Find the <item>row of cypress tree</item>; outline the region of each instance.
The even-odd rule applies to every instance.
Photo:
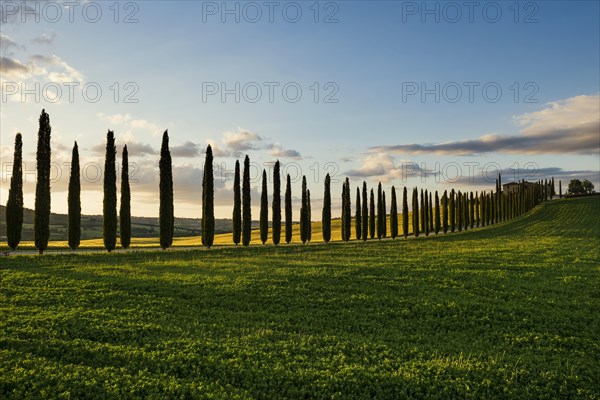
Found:
[[[490,225],[522,215],[540,203],[555,197],[554,178],[533,183],[522,181],[511,192],[502,191],[501,175],[496,181],[496,190],[488,193],[445,191],[440,199],[437,190],[434,195],[426,190],[414,188],[412,194],[412,234],[416,236],[460,231]],[[129,182],[128,151],[125,145],[122,152],[121,193],[120,209],[117,215],[116,152],[114,132],[109,130],[107,134],[104,175],[103,222],[103,236],[105,248],[110,252],[116,248],[117,227],[120,233],[120,245],[127,249],[131,243],[131,192]],[[351,226],[354,219],[355,240],[382,239],[388,236],[386,194],[379,182],[377,189],[377,202],[373,188],[369,194],[366,182],[356,189],[355,212],[352,216],[350,183],[347,177],[342,186],[341,236],[343,241],[350,241],[352,237]],[[39,121],[37,153],[37,174],[35,206],[35,245],[41,255],[46,249],[49,241],[51,128],[48,114],[43,109]],[[173,176],[168,131],[164,131],[162,139],[159,167],[160,173],[160,202],[159,207],[160,247],[166,249],[172,245],[174,234]],[[239,164],[236,160],[233,190],[233,241],[237,246],[240,242],[245,246],[250,245],[252,228],[250,170],[250,160],[246,155],[242,178]],[[13,171],[6,211],[8,246],[15,250],[21,239],[23,220],[22,137],[17,133],[15,140]],[[202,244],[209,248],[213,245],[215,232],[213,157],[211,145],[206,149],[202,187],[202,217],[201,222]],[[76,141],[73,147],[68,196],[69,246],[73,249],[79,248],[81,237],[81,214],[79,149]],[[400,234],[398,216],[402,215],[402,233],[405,238],[409,235],[408,188],[403,188],[402,211],[399,215],[396,188],[392,186],[389,228],[390,237],[395,238]],[[274,164],[271,229],[273,244],[280,244],[282,227],[280,165],[279,160]],[[304,175],[302,179],[300,218],[300,236],[303,244],[312,240],[312,218],[310,192]],[[325,176],[322,218],[323,242],[329,242],[332,236],[331,176]],[[263,170],[260,209],[260,239],[263,244],[268,240],[269,224],[267,174]],[[292,242],[292,203],[291,180],[288,174],[284,199],[285,217],[285,243]],[[561,181],[558,192],[562,194]]]

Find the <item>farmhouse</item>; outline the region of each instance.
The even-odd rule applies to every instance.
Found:
[[[524,183],[526,189],[527,188],[531,188],[535,186],[535,183],[525,181],[525,182],[512,182],[501,185],[503,186],[503,191],[506,193],[516,192],[518,190],[520,183]]]

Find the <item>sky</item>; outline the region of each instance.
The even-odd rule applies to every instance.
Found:
[[[442,191],[451,188],[466,191],[493,190],[498,171],[504,181],[549,179],[562,180],[564,190],[570,178],[589,179],[600,190],[600,3],[596,1],[452,2],[360,1],[235,2],[169,1],[119,2],[69,1],[1,1],[0,6],[0,152],[1,158],[0,203],[7,203],[15,134],[20,131],[24,139],[25,207],[34,208],[35,154],[39,116],[43,108],[49,113],[52,127],[52,212],[66,213],[71,148],[78,141],[82,168],[82,213],[102,213],[102,172],[107,130],[115,130],[119,160],[123,144],[129,149],[133,215],[155,217],[158,213],[158,164],[162,133],[168,129],[174,168],[175,216],[200,218],[202,170],[206,145],[211,144],[215,157],[216,217],[231,217],[234,162],[248,154],[252,162],[253,216],[258,217],[260,174],[280,159],[283,176],[291,175],[295,200],[299,198],[302,174],[307,177],[314,209],[320,209],[325,175],[331,173],[335,213],[339,213],[342,180],[348,177],[353,187],[381,182],[386,190],[416,187]]]

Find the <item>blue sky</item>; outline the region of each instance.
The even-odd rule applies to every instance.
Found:
[[[69,10],[63,2],[29,2],[28,7],[39,12],[39,17],[5,6],[22,2],[2,2],[2,104],[0,126],[3,172],[0,202],[6,201],[14,133],[23,132],[26,169],[34,169],[37,120],[42,107],[49,112],[53,129],[54,159],[62,168],[53,185],[53,211],[65,213],[70,148],[77,139],[85,169],[83,213],[101,213],[101,183],[94,180],[102,163],[102,147],[107,129],[114,129],[119,145],[128,143],[138,182],[132,185],[135,215],[156,215],[158,149],[162,131],[169,129],[174,156],[177,216],[199,217],[202,153],[209,142],[215,147],[216,162],[231,172],[237,159],[248,153],[258,168],[278,158],[292,172],[299,170],[308,176],[315,208],[319,208],[324,174],[333,171],[338,179],[349,176],[354,187],[366,179],[371,186],[381,180],[386,187],[418,186],[440,191],[451,187],[467,190],[493,189],[493,183],[482,178],[482,168],[492,177],[498,166],[507,173],[536,180],[555,176],[565,182],[572,176],[590,179],[599,186],[600,8],[596,1],[478,2],[471,15],[463,2],[429,2],[424,6],[435,13],[427,13],[422,2],[362,1],[318,2],[276,2],[271,23],[266,2],[226,2],[228,9],[238,8],[240,14],[224,14],[224,2],[177,1],[121,2],[116,24],[114,3],[78,2],[69,21]],[[22,85],[31,90],[37,81],[41,87],[52,82],[63,90],[58,102],[50,103],[52,88],[37,101],[30,94],[22,102]],[[228,217],[231,212],[231,175],[217,191],[217,216]],[[79,87],[101,87],[102,98],[95,104],[84,98]],[[79,82],[72,102],[68,101],[65,82]],[[221,88],[235,89],[238,82],[240,101],[232,93],[221,99]],[[26,206],[33,206],[33,182],[26,187]],[[103,12],[97,23],[91,23],[98,3]],[[420,165],[427,174],[413,177],[414,165]],[[303,91],[297,103],[291,101],[297,87]],[[454,180],[456,164],[461,167],[461,179]],[[468,165],[473,165],[474,180],[468,179]],[[51,23],[59,6],[63,17]],[[123,23],[129,13],[137,22]],[[422,87],[434,91],[422,98]],[[263,15],[252,23],[257,8]],[[137,103],[124,102],[128,93]],[[269,87],[274,87],[273,98],[269,100]],[[216,87],[219,93],[206,94]]]

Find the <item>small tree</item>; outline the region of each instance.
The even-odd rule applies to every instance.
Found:
[[[20,133],[16,133],[13,162],[13,167],[10,185],[8,200],[6,208],[6,224],[7,244],[13,251],[17,248],[21,240],[22,232],[24,210],[23,209],[23,196],[22,141],[22,137]]]
[[[169,142],[168,131],[164,131],[162,140],[160,160],[159,164],[160,174],[160,181],[159,185],[160,191],[159,219],[160,231],[160,246],[164,251],[172,245],[174,233],[174,213],[173,190],[172,160],[169,148]]]
[[[242,187],[242,216],[243,214],[242,223],[242,244],[245,246],[249,246],[251,239],[252,222],[251,209],[251,197],[250,174],[250,161],[248,155],[245,156],[244,165]]]
[[[121,246],[125,249],[129,248],[131,241],[131,196],[128,169],[128,153],[127,146],[125,145],[122,152],[121,188],[121,199],[119,216],[120,230],[120,240]]]
[[[594,186],[589,180],[586,179],[582,181],[582,186],[584,193],[591,194],[595,192],[594,190]]]
[[[331,179],[328,173],[325,178],[324,187],[324,198],[322,216],[322,228],[323,242],[328,243],[331,239],[331,192],[330,187]]]
[[[273,180],[273,188],[272,211],[272,239],[274,244],[277,245],[280,243],[281,233],[281,192],[280,163],[278,159],[274,165]]]
[[[395,239],[398,235],[398,215],[397,200],[396,191],[394,186],[392,186],[391,193],[391,197],[390,220],[390,231],[392,239]]]
[[[240,169],[240,165],[239,160],[236,160],[235,169],[233,189],[234,191],[234,199],[232,220],[233,226],[233,233],[232,231],[233,242],[236,246],[240,243],[241,239],[242,224],[241,203],[241,186]]]

